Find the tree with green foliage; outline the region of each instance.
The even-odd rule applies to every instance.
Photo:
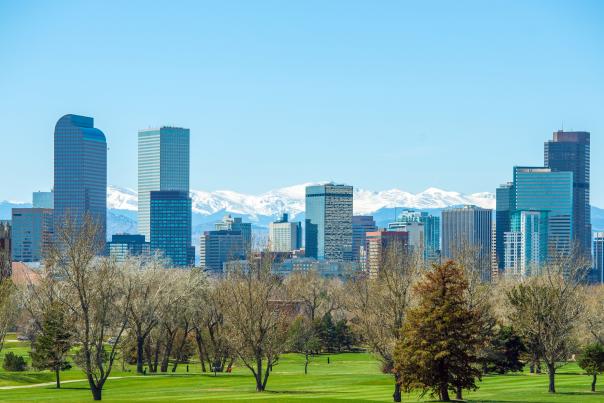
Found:
[[[6,352],[3,363],[3,368],[7,371],[25,371],[27,368],[27,366],[23,356],[19,356],[11,352]]]
[[[310,362],[310,356],[321,349],[321,343],[316,333],[316,330],[312,323],[309,319],[299,315],[291,324],[288,332],[289,334],[289,341],[291,350],[298,353],[304,354],[305,358],[304,372],[305,376],[308,372],[308,366]]]
[[[44,316],[41,331],[37,336],[32,346],[32,350],[30,353],[32,360],[32,366],[37,369],[42,370],[47,369],[55,372],[56,384],[56,388],[60,388],[60,371],[69,369],[71,366],[67,359],[67,355],[73,344],[72,339],[73,336],[70,330],[70,324],[66,318],[64,313],[58,304],[50,306]]]
[[[517,334],[511,326],[500,326],[496,331],[490,342],[481,355],[480,360],[484,374],[493,373],[504,374],[508,372],[517,372],[523,370],[524,364],[520,359],[522,353],[526,350],[523,342],[519,334]]]
[[[578,360],[579,366],[589,374],[593,376],[591,387],[591,391],[595,393],[595,388],[598,374],[604,372],[604,346],[599,343],[594,343],[586,346],[582,352]]]
[[[466,389],[477,390],[476,380],[481,378],[481,373],[476,367],[478,350],[483,344],[479,330],[482,325],[479,311],[470,308],[466,299],[468,284],[462,269],[451,260],[441,265],[435,265],[413,289],[420,298],[418,305],[408,311],[406,320],[402,329],[402,336],[395,351],[395,370],[403,390],[408,391],[416,389],[422,390],[422,395],[428,392],[444,401],[450,401],[449,390]]]

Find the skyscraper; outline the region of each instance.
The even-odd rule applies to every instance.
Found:
[[[157,129],[140,130],[138,134],[138,233],[145,235],[146,239],[150,240],[150,191],[176,191],[189,192],[190,129],[171,127],[161,127]]]
[[[305,240],[306,256],[321,259],[339,261],[352,260],[352,227],[353,205],[353,186],[331,184],[306,187],[306,201]]]
[[[507,182],[496,189],[496,215],[495,238],[495,251],[498,270],[502,271],[505,265],[504,258],[504,234],[510,231],[511,219],[511,214],[514,209],[514,197],[513,182]]]
[[[281,219],[269,224],[269,247],[271,252],[291,252],[301,248],[302,240],[302,231],[300,222],[289,222],[288,218],[288,214],[283,214]]]
[[[150,243],[145,241],[144,235],[134,234],[136,235],[128,234],[113,234],[111,242],[108,243],[109,256],[119,262],[123,262],[130,256],[150,256]]]
[[[227,215],[220,221],[215,224],[215,229],[219,231],[224,230],[240,231],[243,239],[244,250],[248,253],[251,251],[252,245],[252,232],[251,223],[244,223],[241,217],[233,217],[229,214]]]
[[[593,267],[590,273],[588,280],[591,283],[604,283],[604,232],[594,232],[593,249]]]
[[[508,276],[525,277],[537,274],[547,258],[548,246],[548,211],[526,210],[517,210],[512,213],[510,231],[506,231],[503,235],[504,239],[504,263],[503,272]]]
[[[586,255],[590,253],[591,243],[590,184],[590,132],[570,132],[558,131],[553,133],[553,140],[545,142],[544,149],[544,162],[545,166],[556,172],[573,172],[573,185],[572,228],[573,239],[582,249]]]
[[[352,237],[353,259],[356,262],[360,262],[363,255],[365,255],[367,246],[366,243],[366,232],[374,232],[378,230],[373,216],[352,216]]]
[[[420,220],[424,225],[424,233],[425,255],[426,261],[434,262],[437,261],[440,256],[440,236],[441,232],[440,225],[440,217],[432,215],[426,212],[422,212],[420,216]]]
[[[105,242],[106,232],[107,178],[107,146],[105,136],[102,131],[94,127],[94,120],[90,117],[69,114],[60,118],[55,127],[54,138],[54,218],[55,228],[60,227],[68,216],[77,225],[81,225],[85,216],[89,216],[99,227],[99,237],[101,241]]]
[[[513,204],[515,210],[548,211],[548,217],[548,247],[548,251],[564,253],[569,251],[572,238],[573,200],[573,172],[553,172],[550,168],[540,167],[514,167],[514,199]]]
[[[151,252],[160,251],[171,261],[172,265],[177,267],[194,266],[194,248],[191,244],[192,231],[191,224],[191,199],[186,191],[152,191],[150,194],[150,246]]]
[[[402,248],[408,248],[409,233],[405,231],[398,231],[378,230],[380,231],[369,232],[366,234],[367,242],[367,260],[366,269],[370,275],[374,276],[378,273],[386,252],[389,247]]]
[[[20,262],[37,262],[41,261],[52,240],[53,228],[53,210],[44,208],[12,208],[12,260]]]
[[[469,205],[458,208],[451,208],[447,209],[442,212],[442,257],[454,259],[460,250],[467,247],[474,248],[476,253],[477,263],[480,267],[482,281],[490,281],[491,273],[491,253],[492,231],[492,210]]]

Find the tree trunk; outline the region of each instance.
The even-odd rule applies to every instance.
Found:
[[[400,383],[395,379],[395,387],[393,395],[393,401],[396,402],[401,402],[402,400],[402,396]]]
[[[201,366],[201,369],[204,374],[206,372],[206,370],[203,341],[200,330],[196,328],[195,333],[195,339],[198,350],[198,354]]]
[[[552,364],[548,363],[547,366],[548,373],[549,379],[549,387],[548,392],[551,393],[556,393],[555,386],[555,364]]]
[[[262,358],[257,358],[256,361],[256,390],[257,392],[261,392],[265,390],[264,389],[262,381]]]
[[[593,377],[592,383],[591,386],[591,391],[594,392],[596,391],[595,386],[596,388],[597,372],[594,372]]]
[[[141,336],[137,336],[137,368],[136,370],[138,374],[142,374],[143,372],[143,366],[144,342],[144,338]]]
[[[174,335],[170,334],[169,333],[166,342],[166,347],[163,358],[162,359],[160,370],[163,373],[167,372],[167,371],[169,364],[169,358],[172,352],[172,350],[174,339]]]
[[[55,370],[56,384],[56,388],[59,389],[60,389],[61,385],[60,384],[60,368],[57,367]],[[595,386],[595,379],[594,381],[594,388]],[[595,375],[594,376],[595,378]]]
[[[456,385],[456,400],[463,400],[462,391],[462,387],[458,385],[457,387]]]
[[[93,396],[93,400],[98,401],[96,400],[100,401],[102,398],[102,387],[97,387],[97,386],[91,376],[92,375],[88,375],[89,385]]]
[[[450,400],[449,394],[448,391],[448,385],[445,384],[440,386],[440,400],[445,402],[449,402]]]
[[[308,366],[309,362],[308,353],[305,353],[305,363],[304,372],[306,376],[308,372]]]
[[[534,374],[535,372],[535,365],[534,361],[531,361],[530,364],[529,368],[529,372],[530,374]]]

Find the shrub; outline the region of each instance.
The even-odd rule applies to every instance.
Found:
[[[18,356],[11,352],[7,352],[4,358],[3,367],[6,371],[26,371],[27,367],[25,360],[22,356]]]

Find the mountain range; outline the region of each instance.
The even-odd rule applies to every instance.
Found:
[[[305,183],[269,191],[258,195],[240,193],[228,190],[209,191],[191,190],[194,239],[198,239],[199,234],[214,227],[214,223],[227,214],[244,217],[244,221],[249,221],[257,231],[266,231],[268,224],[284,213],[288,213],[292,220],[304,220],[305,187],[315,183]],[[354,215],[372,214],[379,226],[384,226],[395,218],[397,210],[405,208],[417,209],[439,215],[443,208],[467,204],[472,204],[486,208],[495,209],[495,198],[493,193],[486,192],[467,194],[430,187],[423,191],[415,194],[397,189],[381,191],[372,191],[354,188]],[[116,233],[136,233],[138,196],[135,190],[109,185],[107,199],[108,207],[108,235]],[[10,219],[10,209],[14,207],[29,207],[31,204],[5,201],[0,203],[0,219]],[[594,230],[604,230],[604,210],[592,206],[592,219]]]

